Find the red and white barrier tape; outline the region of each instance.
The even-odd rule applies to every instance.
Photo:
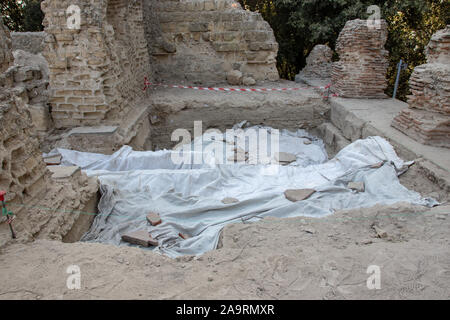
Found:
[[[325,90],[331,88],[331,83],[326,86],[307,87],[297,88],[232,88],[210,87],[187,86],[181,85],[173,85],[157,83],[150,83],[146,77],[144,82],[145,86],[143,90],[145,91],[151,86],[159,86],[167,88],[193,89],[194,90],[204,90],[224,92],[259,92],[282,91],[293,91],[313,89],[321,89]],[[337,96],[336,94],[332,96]]]

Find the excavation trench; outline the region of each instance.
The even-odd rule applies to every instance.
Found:
[[[410,164],[402,161],[388,142],[380,137],[367,138],[346,146],[342,151],[337,149],[344,145],[333,140],[333,144],[325,145],[323,140],[303,130],[293,131],[281,130],[280,136],[279,155],[283,152],[295,154],[296,161],[282,165],[262,165],[252,158],[252,154],[259,153],[252,150],[249,138],[251,130],[268,130],[268,142],[274,132],[272,128],[240,123],[229,135],[212,130],[188,144],[188,157],[180,160],[180,147],[175,151],[137,152],[128,147],[124,147],[112,155],[94,155],[59,149],[64,165],[80,165],[89,176],[96,176],[100,180],[102,197],[98,205],[100,215],[79,218],[72,229],[64,238],[65,242],[85,241],[122,245],[129,245],[122,241],[121,235],[143,229],[159,242],[158,248],[150,248],[172,257],[202,254],[218,247],[221,229],[227,224],[255,222],[266,217],[286,218],[300,216],[325,217],[338,210],[357,208],[367,208],[377,204],[390,205],[399,202],[407,202],[419,205],[434,206],[436,202],[402,186],[397,176],[405,171]],[[311,197],[303,201],[294,202],[287,200],[284,191],[289,189],[312,189],[316,191]],[[413,178],[406,179],[406,185],[418,191],[417,185],[407,184],[413,180],[429,181],[420,185],[426,193],[440,189],[425,178],[419,179],[421,172],[415,172]],[[163,223],[155,227],[148,224],[145,216],[151,211],[159,214]],[[349,187],[350,182],[363,182],[366,190],[357,192]],[[326,149],[337,156],[329,162]],[[204,154],[201,163],[195,163],[198,153]],[[244,132],[244,140],[238,137],[237,132]],[[324,129],[317,129],[315,133],[324,135]],[[234,199],[231,203],[224,199]],[[235,156],[229,159],[230,152]]]

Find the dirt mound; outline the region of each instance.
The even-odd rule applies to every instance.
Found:
[[[185,257],[173,260],[143,249],[83,243],[69,244],[53,241],[40,240],[30,245],[13,245],[3,249],[0,257],[1,281],[0,299],[16,298],[25,299],[245,299],[373,299],[450,299],[450,264],[449,207],[426,208],[399,204],[389,207],[377,206],[372,208],[343,211],[324,219],[301,218],[287,219],[266,219],[258,223],[229,225],[223,232],[222,248],[199,257]],[[65,272],[70,265],[79,265],[81,272],[81,290],[69,290],[65,284],[69,275]],[[365,272],[370,265],[379,265],[381,273],[381,290],[368,290],[366,283],[370,275]]]

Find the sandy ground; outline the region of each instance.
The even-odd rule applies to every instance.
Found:
[[[450,213],[449,194],[424,177],[419,166],[413,166],[399,178],[402,184],[427,196],[435,197],[442,205],[432,209],[407,204],[343,211],[322,219],[305,218],[279,219],[269,218],[253,224],[241,224],[229,225],[223,230],[220,248],[199,257],[185,257],[174,260],[143,249],[99,244],[77,243],[69,244],[42,238],[32,243],[11,243],[0,248],[0,299],[450,299]],[[81,290],[70,290],[67,286],[67,268],[72,265],[79,266],[81,273]],[[368,267],[376,265],[381,269],[381,290],[367,289]]]
[[[173,260],[146,250],[135,248],[82,243],[66,244],[57,241],[39,240],[31,244],[14,244],[2,249],[0,253],[1,282],[0,299],[366,299],[450,299],[450,206],[442,206],[431,209],[401,204],[388,207],[378,207],[339,212],[332,216],[322,219],[303,218],[285,219],[265,219],[258,223],[229,225],[223,232],[222,248],[199,257],[185,257]],[[81,272],[81,290],[69,290],[65,284],[69,275],[65,272],[70,265],[79,265]],[[366,273],[370,265],[379,265],[381,273],[381,290],[368,290],[366,282],[370,275]]]

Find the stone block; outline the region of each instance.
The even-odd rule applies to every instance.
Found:
[[[296,202],[308,199],[308,198],[316,192],[314,189],[289,189],[291,190],[287,190],[284,192],[286,199],[287,199],[293,202]]]
[[[146,229],[142,229],[137,231],[132,232],[122,235],[122,240],[129,243],[142,246],[145,247],[154,246],[158,246],[158,241],[152,238]]]
[[[256,84],[256,82],[254,78],[250,77],[243,77],[243,80],[242,81],[245,86],[252,86]]]
[[[242,72],[241,72],[237,70],[233,70],[227,73],[227,82],[231,85],[240,85],[242,82],[243,77]]]
[[[118,128],[117,126],[98,126],[94,127],[78,127],[71,130],[68,134],[69,136],[84,135],[111,135],[117,132]]]
[[[363,192],[365,191],[365,187],[364,182],[349,182],[347,186],[350,189],[359,192]]]
[[[156,226],[162,223],[162,221],[159,215],[160,214],[158,214],[154,212],[151,212],[147,214],[146,218],[149,223],[153,226]]]
[[[54,155],[56,156],[52,156],[44,158],[44,162],[45,162],[47,166],[56,166],[61,164],[62,156],[60,155]]]
[[[76,174],[80,172],[80,167],[76,166],[47,166],[48,170],[52,173],[52,178],[55,179],[65,179],[73,177]]]
[[[297,159],[296,155],[289,153],[284,152],[280,152],[275,154],[275,160],[282,164],[288,164],[296,161]]]
[[[206,22],[195,22],[197,23],[192,23],[189,27],[189,31],[192,32],[205,32],[209,31],[209,24]]]
[[[47,106],[42,104],[37,104],[39,105],[30,105],[28,109],[30,113],[32,120],[33,123],[37,131],[46,131],[50,129],[51,127],[51,120],[48,108]]]

